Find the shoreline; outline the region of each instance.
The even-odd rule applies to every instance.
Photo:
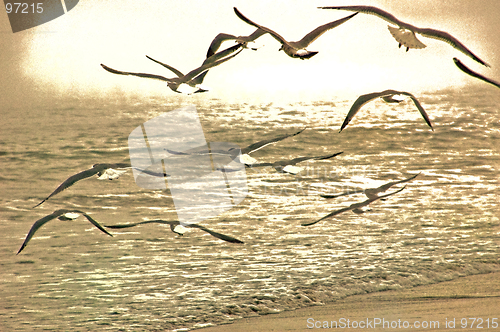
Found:
[[[355,330],[364,329],[372,331],[428,331],[460,329],[465,330],[500,331],[500,272],[493,272],[462,277],[452,280],[429,285],[417,286],[413,288],[404,290],[391,290],[380,292],[350,296],[338,301],[324,305],[304,308],[256,317],[245,318],[237,320],[233,323],[197,329],[195,331],[212,332],[247,331],[299,331],[315,329],[328,329]]]

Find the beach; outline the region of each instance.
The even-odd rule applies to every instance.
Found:
[[[458,278],[454,280],[431,285],[419,286],[410,289],[386,291],[361,295],[351,296],[331,304],[317,306],[258,317],[246,318],[227,325],[213,327],[197,330],[206,332],[227,331],[297,331],[315,329],[335,328],[335,321],[338,329],[351,330],[365,329],[373,331],[382,331],[389,330],[394,331],[405,330],[418,331],[451,330],[455,329],[468,330],[494,331],[500,329],[495,323],[500,317],[500,273],[489,273]]]

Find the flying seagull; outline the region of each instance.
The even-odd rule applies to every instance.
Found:
[[[25,248],[30,240],[38,229],[46,223],[51,220],[57,218],[60,220],[73,220],[77,218],[82,215],[96,227],[107,235],[112,236],[109,232],[104,229],[97,221],[84,212],[78,210],[60,209],[36,221],[31,228],[25,240],[21,247],[17,253],[18,254]]]
[[[283,50],[287,55],[293,58],[307,59],[310,58],[318,53],[317,51],[311,51],[305,50],[308,46],[325,32],[345,22],[357,14],[356,13],[344,18],[320,26],[315,29],[303,37],[301,40],[293,42],[288,41],[274,31],[266,27],[260,25],[252,21],[246,17],[234,6],[234,10],[237,16],[245,22],[268,33],[282,45],[279,50]]]
[[[304,169],[302,167],[294,166],[298,163],[308,160],[324,160],[332,158],[339,155],[343,153],[344,152],[339,152],[332,154],[323,156],[313,157],[300,157],[289,160],[282,160],[271,163],[257,163],[250,166],[251,167],[260,167],[269,166],[274,167],[277,172],[284,173],[297,174]]]
[[[389,26],[389,31],[399,44],[399,47],[404,46],[408,49],[411,48],[425,48],[426,46],[416,38],[415,34],[417,33],[429,38],[437,39],[445,42],[457,49],[481,64],[489,67],[489,65],[475,55],[464,45],[453,36],[446,32],[438,30],[426,28],[419,28],[407,23],[401,21],[391,14],[379,8],[371,6],[360,6],[337,6],[317,7],[323,9],[333,9],[353,11],[377,16],[392,24],[396,25],[400,28],[396,28]]]
[[[260,141],[252,144],[246,147],[241,149],[241,154],[238,161],[239,162],[248,166],[255,164],[258,160],[248,155],[270,144],[276,143],[289,137],[296,136],[302,132],[307,128],[305,128],[297,132],[290,134],[281,135],[273,138]],[[217,150],[211,150],[210,153],[214,154],[229,155],[233,159],[239,156],[235,155],[239,150],[235,148],[231,148],[227,151]],[[177,155],[200,154],[206,154],[209,152],[200,152],[198,153],[194,152],[190,153],[186,152],[181,152],[168,149],[164,149],[169,153]]]
[[[478,73],[473,71],[464,65],[460,60],[455,57],[453,59],[457,67],[464,72],[469,75],[484,81],[493,85],[499,88],[500,88],[500,83],[499,83],[488,78]]]
[[[247,36],[236,36],[231,34],[221,33],[217,35],[211,43],[207,52],[207,58],[208,58],[215,54],[220,47],[223,42],[227,40],[236,40],[234,41],[244,48],[249,48],[253,50],[257,50],[257,48],[253,48],[248,46],[248,44],[254,42],[254,40],[266,33],[264,30],[257,28],[253,33]]]
[[[358,193],[364,193],[367,197],[368,198],[373,198],[377,196],[381,193],[386,191],[395,185],[411,181],[412,180],[417,177],[420,173],[418,173],[418,174],[402,180],[389,182],[376,188],[371,188],[367,189],[350,191],[340,194],[335,195],[325,194],[321,194],[320,196],[327,199],[340,197]]]
[[[127,228],[137,226],[139,225],[152,223],[167,224],[170,226],[171,231],[177,234],[182,236],[184,234],[175,229],[179,226],[190,228],[196,228],[208,233],[213,236],[222,240],[233,243],[245,243],[230,236],[215,232],[197,224],[190,224],[182,223],[182,224],[178,221],[169,221],[158,219],[155,220],[151,220],[135,223],[130,224],[114,225],[105,225],[105,227],[115,229]]]
[[[128,169],[132,168],[131,164],[125,163],[99,163],[94,165],[89,169],[85,170],[71,176],[63,182],[48,196],[39,203],[32,208],[35,208],[39,206],[50,198],[61,192],[66,189],[73,185],[77,182],[84,179],[97,175],[99,180],[112,180],[116,179]],[[156,173],[151,171],[145,170],[139,170],[143,173],[153,176],[160,177],[165,177],[169,175],[162,173]]]
[[[112,73],[122,75],[130,75],[161,80],[166,81],[169,88],[174,92],[190,94],[209,91],[206,88],[201,86],[203,80],[209,69],[218,65],[234,57],[242,51],[242,47],[239,44],[217,53],[205,60],[201,66],[191,71],[185,75],[181,72],[173,67],[147,56],[147,58],[165,67],[177,75],[175,78],[167,78],[163,76],[152,74],[127,72],[115,70],[103,64],[100,65],[106,70]]]
[[[390,90],[386,90],[381,92],[376,92],[362,95],[356,100],[352,106],[339,131],[340,132],[345,128],[362,106],[372,100],[378,98],[382,98],[387,102],[398,102],[402,101],[394,98],[395,95],[404,95],[410,97],[428,125],[433,131],[433,128],[429,118],[425,111],[415,96],[410,93],[402,91]]]
[[[380,196],[375,195],[362,202],[352,204],[349,206],[335,211],[315,221],[308,223],[300,224],[303,226],[310,226],[315,224],[323,220],[340,214],[347,211],[351,211],[351,210],[356,213],[360,213],[364,212],[360,209],[379,199],[381,199],[395,194],[403,190],[406,186],[404,186],[404,187],[394,192]]]

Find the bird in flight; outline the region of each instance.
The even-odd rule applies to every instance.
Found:
[[[478,73],[473,71],[464,65],[460,60],[455,57],[454,56],[453,60],[456,66],[461,70],[467,74],[471,76],[491,84],[499,88],[500,88],[500,83],[492,80]]]
[[[184,234],[178,230],[180,226],[187,228],[196,228],[208,233],[213,236],[224,241],[232,243],[245,243],[235,238],[230,236],[215,232],[200,225],[196,224],[191,224],[181,223],[175,220],[173,221],[169,221],[158,219],[154,220],[151,220],[140,222],[128,224],[116,225],[105,225],[105,227],[115,229],[119,229],[133,227],[140,225],[152,223],[167,224],[170,226],[171,231],[177,234],[182,236]]]
[[[401,101],[394,98],[395,95],[404,95],[410,97],[419,111],[429,127],[433,130],[433,128],[429,118],[427,114],[415,96],[410,93],[402,91],[390,90],[386,90],[381,92],[376,92],[362,95],[355,101],[347,115],[339,131],[340,132],[346,127],[355,115],[360,109],[363,105],[369,102],[374,99],[379,98],[383,98],[387,102],[394,103],[394,102],[398,103]]]
[[[229,60],[234,57],[242,51],[242,47],[239,44],[217,53],[206,59],[201,66],[191,71],[185,75],[181,72],[173,67],[147,56],[147,58],[165,67],[177,75],[175,78],[167,78],[163,76],[152,74],[127,72],[115,70],[101,63],[102,67],[109,72],[121,75],[129,75],[160,80],[167,82],[167,86],[174,92],[188,94],[204,92],[209,90],[201,85],[205,76],[211,68],[219,65],[224,62]]]
[[[427,46],[417,39],[415,34],[417,33],[423,36],[443,41],[449,44],[456,49],[470,57],[481,64],[489,67],[489,65],[474,54],[463,44],[457,39],[448,33],[443,31],[427,28],[419,28],[410,24],[401,21],[391,14],[379,8],[371,6],[354,5],[356,6],[335,6],[317,7],[323,9],[333,9],[359,12],[376,16],[390,23],[399,26],[396,28],[389,26],[389,31],[399,44],[400,48],[403,44],[407,49],[412,48],[424,48]]]
[[[59,209],[48,215],[36,221],[32,226],[28,234],[21,247],[17,253],[18,254],[25,248],[38,229],[46,223],[56,218],[65,221],[69,220],[73,220],[77,218],[82,215],[97,228],[107,235],[112,236],[109,232],[104,229],[99,223],[90,216],[84,212],[78,210],[64,209]]]
[[[303,132],[306,128],[301,130],[290,134],[281,135],[270,139],[259,141],[241,149],[241,154],[239,154],[239,159],[237,161],[248,166],[255,164],[258,160],[248,155],[266,146],[280,141],[285,139],[289,137],[295,136]],[[233,160],[238,157],[238,149],[234,148],[230,148],[229,150],[210,150],[210,153],[215,154],[226,155],[230,156]],[[181,152],[168,149],[164,149],[169,153],[177,155],[202,154],[209,154],[208,150],[201,152]]]
[[[381,193],[386,191],[395,185],[408,182],[412,180],[417,177],[420,173],[418,173],[418,174],[402,180],[394,181],[389,182],[376,188],[371,188],[359,190],[349,191],[345,192],[345,193],[333,195],[327,194],[321,194],[320,196],[327,199],[340,197],[358,193],[362,193],[366,195],[368,199],[369,198],[372,198],[377,196]]]
[[[366,200],[362,202],[352,204],[349,206],[335,211],[315,221],[308,223],[303,223],[302,226],[310,226],[315,224],[323,220],[340,214],[347,211],[352,211],[356,213],[364,213],[362,212],[364,211],[360,209],[377,200],[385,198],[400,192],[407,186],[404,186],[404,187],[394,192],[380,196],[374,195]]]
[[[254,50],[258,49],[255,47],[249,47],[249,44],[254,42],[259,37],[266,33],[263,29],[257,28],[253,33],[247,36],[236,36],[231,34],[221,33],[216,36],[211,43],[207,52],[206,58],[208,58],[215,54],[220,47],[223,42],[229,40],[233,40],[237,43],[243,48],[248,48]]]
[[[39,203],[32,208],[35,208],[39,206],[50,198],[61,192],[66,189],[73,185],[77,182],[81,180],[89,178],[97,174],[98,180],[112,180],[116,179],[128,169],[130,169],[133,167],[128,163],[99,163],[94,165],[89,169],[85,170],[73,175],[68,178],[63,182],[48,196]],[[157,173],[146,170],[139,170],[143,173],[151,176],[160,177],[165,177],[169,175],[162,173]]]
[[[309,45],[324,33],[329,30],[342,24],[357,14],[356,13],[344,18],[320,26],[310,32],[298,41],[288,41],[276,32],[266,27],[260,25],[252,21],[246,17],[234,6],[234,10],[237,16],[245,22],[268,33],[282,45],[279,50],[283,50],[287,55],[293,58],[307,59],[310,58],[318,53],[317,51],[311,51],[305,50]]]
[[[295,175],[304,169],[302,167],[294,166],[298,163],[308,160],[324,160],[332,158],[339,155],[343,153],[343,152],[339,152],[332,154],[323,156],[311,157],[300,157],[289,160],[282,160],[270,163],[255,163],[249,167],[261,167],[270,166],[275,168],[275,170],[281,173],[287,173]]]

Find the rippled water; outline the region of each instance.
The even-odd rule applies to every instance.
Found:
[[[54,329],[138,331],[190,329],[224,323],[243,317],[278,312],[331,301],[354,294],[439,282],[460,276],[500,270],[499,256],[500,98],[497,89],[468,89],[428,93],[418,97],[434,123],[435,131],[430,131],[410,100],[396,106],[378,101],[366,105],[340,135],[338,130],[353,100],[338,98],[323,101],[283,104],[228,103],[205,96],[179,103],[177,99],[114,97],[105,100],[59,99],[38,106],[4,110],[0,139],[1,183],[0,230],[3,240],[0,245],[0,327],[1,331]],[[74,221],[52,221],[43,226],[20,255],[15,255],[34,221],[59,208],[76,208],[87,212],[104,225],[155,219],[176,220],[175,209],[169,191],[140,189],[130,173],[114,181],[84,180],[35,209],[31,208],[69,176],[97,162],[121,162],[128,159],[127,136],[144,121],[190,103],[196,104],[207,141],[234,142],[242,147],[264,138],[308,128],[302,133],[252,154],[259,162],[345,151],[335,159],[305,163],[306,169],[296,176],[279,174],[270,168],[247,169],[248,197],[234,209],[200,224],[246,242],[239,245],[224,242],[196,229],[190,230],[182,237],[171,232],[168,226],[153,224],[113,231],[114,237],[108,237],[81,218]],[[309,227],[299,226],[365,198],[361,193],[326,201],[319,193],[340,193],[347,189],[375,187],[389,181],[405,178],[421,172],[401,193],[373,203],[363,215],[348,212]]]

